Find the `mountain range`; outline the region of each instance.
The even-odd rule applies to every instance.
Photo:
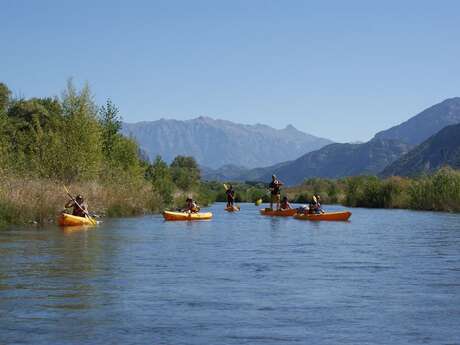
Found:
[[[393,175],[412,175],[422,172],[429,172],[447,164],[458,167],[458,141],[460,128],[454,124],[460,124],[460,96],[445,100],[426,109],[398,125],[377,133],[370,141],[363,143],[333,143],[329,140],[302,132],[290,125],[280,130],[262,124],[246,125],[204,117],[183,121],[162,119],[157,121],[123,124],[123,133],[136,139],[142,149],[151,159],[160,154],[168,163],[177,155],[193,155],[200,164],[203,178],[210,180],[241,181],[268,181],[273,173],[289,185],[298,184],[306,178],[320,177],[335,178],[356,175],[369,174],[386,176]]]
[[[245,125],[223,120],[213,119],[209,117],[200,117],[185,121],[161,119],[162,120],[133,123],[122,123],[122,133],[127,136],[133,137],[139,144],[142,150],[152,159],[159,154],[168,164],[178,155],[193,156],[202,167],[217,168],[227,165],[238,167],[251,168],[275,164],[281,161],[294,159],[307,152],[313,151],[332,143],[330,139],[321,138],[298,130],[291,125],[281,130],[260,124],[252,125]]]
[[[445,132],[441,131],[438,137],[421,148],[416,147],[409,155],[409,151],[419,144],[435,134],[441,129],[454,123],[460,123],[460,97],[448,99],[425,110],[399,125],[378,133],[368,142],[359,144],[341,143],[330,144],[316,151],[307,153],[294,160],[282,162],[275,165],[263,168],[249,169],[245,171],[239,168],[238,173],[232,171],[229,166],[224,170],[212,171],[214,177],[218,175],[223,180],[230,175],[237,181],[268,181],[273,172],[288,185],[298,184],[306,178],[321,177],[338,178],[347,176],[368,174],[377,175],[394,163],[394,172],[390,170],[386,171],[387,175],[392,173],[403,174],[423,170],[415,167],[408,169],[414,160],[408,158],[413,157],[417,152],[424,156],[429,150],[423,147],[427,146],[434,150],[443,139],[449,143],[454,135],[455,128]],[[428,166],[440,166],[441,162],[450,163],[443,154],[439,157],[445,157],[435,162],[429,160]],[[454,149],[450,147],[451,156],[456,158]],[[406,159],[410,161],[409,165],[403,164]],[[417,154],[418,160],[422,159]],[[401,166],[400,170],[395,168]],[[208,178],[205,173],[203,177]]]
[[[301,183],[306,178],[318,177],[329,178],[338,178],[346,176],[363,175],[363,174],[372,175],[378,174],[381,171],[388,165],[409,151],[410,145],[397,140],[374,139],[364,144],[331,144],[319,150],[308,153],[293,161],[262,169],[253,169],[238,177],[241,180],[269,181],[272,174],[276,174],[286,185],[293,185]]]

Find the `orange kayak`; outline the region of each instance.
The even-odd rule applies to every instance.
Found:
[[[352,213],[348,211],[345,211],[341,212],[334,212],[318,214],[298,214],[294,215],[294,218],[301,220],[326,221],[345,221],[349,219]]]
[[[164,219],[168,221],[183,221],[200,220],[204,220],[211,219],[213,215],[211,212],[201,213],[178,212],[169,211],[164,211],[163,214]]]
[[[292,216],[297,213],[296,209],[276,210],[275,210],[267,208],[265,209],[261,209],[260,212],[262,215],[271,216],[288,217]]]

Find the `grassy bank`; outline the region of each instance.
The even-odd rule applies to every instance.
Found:
[[[60,181],[46,179],[7,177],[3,176],[0,186],[0,225],[15,224],[28,224],[32,223],[41,224],[54,222],[58,214],[64,209],[64,205],[69,199],[64,192],[63,185]],[[67,186],[74,194],[82,194],[88,202],[91,212],[103,216],[126,216],[155,211],[155,206],[158,202],[154,197],[149,183],[103,184],[96,182],[87,182],[83,183],[72,183]]]
[[[320,194],[324,203],[339,203],[347,206],[377,208],[398,208],[437,211],[460,212],[460,172],[449,168],[444,168],[431,175],[426,175],[415,178],[392,177],[385,179],[380,179],[374,176],[357,176],[337,180],[319,179],[309,179],[299,186],[286,189],[286,193],[291,200],[302,203],[308,202],[313,194]]]

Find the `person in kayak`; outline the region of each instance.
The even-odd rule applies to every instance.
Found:
[[[285,195],[285,198],[284,196],[280,205],[280,209],[283,210],[287,210],[292,209],[292,208],[289,202],[287,197]]]
[[[323,211],[321,205],[321,200],[319,195],[317,194],[312,196],[312,201],[310,202],[309,209],[309,213],[313,213],[317,214],[324,213],[324,209]]]
[[[200,208],[197,204],[193,199],[189,197],[189,198],[186,199],[186,205],[185,212],[196,213],[198,213],[200,209]]]
[[[67,208],[73,208],[72,215],[80,217],[85,217],[88,212],[88,207],[84,200],[82,195],[77,195],[74,202],[74,200],[72,200],[68,201],[64,207]]]
[[[233,189],[232,185],[231,184],[227,187],[226,191],[227,201],[227,208],[235,207],[234,206],[235,191]]]
[[[272,175],[272,181],[269,185],[269,189],[271,193],[271,197],[270,208],[273,209],[273,203],[276,203],[276,210],[280,210],[281,192],[281,186],[284,184],[279,180],[277,179],[276,175]]]
[[[319,194],[316,194],[317,204],[317,209],[319,213],[325,213],[325,212],[322,208],[321,202],[321,198]]]
[[[317,196],[313,195],[310,202],[309,201],[308,209],[308,213],[311,214],[316,213],[317,201],[316,197]]]

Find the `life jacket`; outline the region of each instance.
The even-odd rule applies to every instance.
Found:
[[[280,194],[281,190],[281,188],[280,184],[278,180],[274,180],[276,181],[272,181],[269,186],[272,190],[271,193],[272,195],[276,195]]]

